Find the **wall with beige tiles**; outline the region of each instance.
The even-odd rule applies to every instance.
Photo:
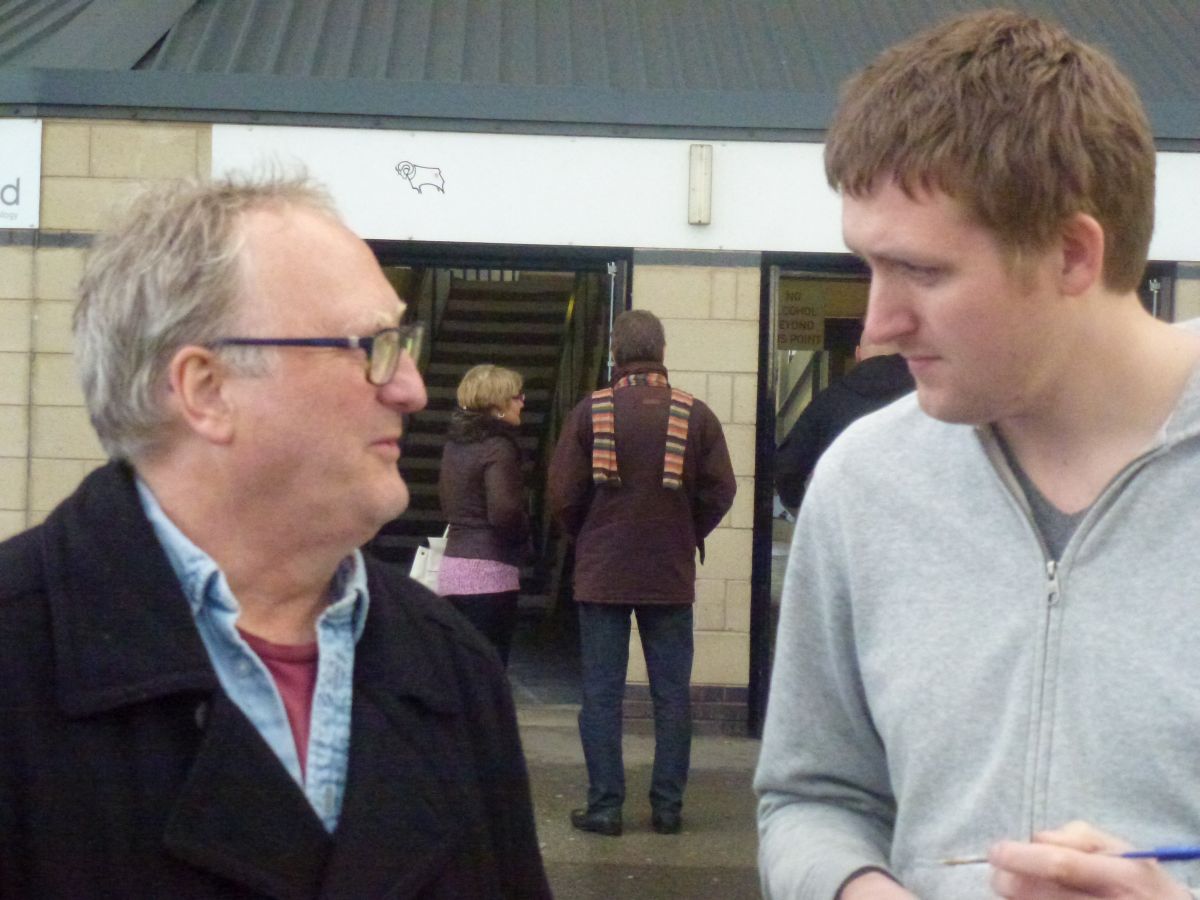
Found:
[[[0,250],[0,539],[18,532],[25,527],[28,493],[30,347],[32,343],[33,247],[3,246]]]
[[[1200,317],[1200,263],[1181,264],[1175,286],[1175,321],[1183,321]]]
[[[749,674],[750,597],[760,289],[760,268],[745,266],[640,265],[635,261],[633,272],[633,307],[651,311],[662,319],[667,339],[666,363],[673,386],[686,390],[710,406],[722,422],[739,488],[732,508],[706,542],[706,563],[697,567],[693,684],[747,686]],[[637,632],[631,637],[629,680],[641,683],[648,681]]]
[[[104,454],[88,421],[72,363],[71,319],[76,289],[86,250],[76,245],[106,222],[119,204],[143,182],[206,174],[211,170],[211,125],[172,124],[50,119],[43,122],[40,228],[31,245],[0,245],[0,540],[40,521],[89,471],[104,461]]]

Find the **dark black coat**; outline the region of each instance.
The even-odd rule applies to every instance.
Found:
[[[784,505],[793,509],[799,505],[807,482],[819,458],[847,426],[860,417],[881,408],[915,389],[915,383],[902,356],[894,354],[867,358],[815,396],[799,417],[785,440],[775,452],[775,478],[777,490]]]
[[[165,898],[476,898],[549,896],[536,838],[527,778],[507,682],[493,654],[475,632],[425,591],[389,567],[368,561],[369,615],[356,651],[348,781],[340,825],[328,836],[305,798],[259,734],[221,689],[174,574],[138,502],[129,468],[112,464],[94,473],[41,525],[0,545],[0,896],[34,898],[146,897]]]

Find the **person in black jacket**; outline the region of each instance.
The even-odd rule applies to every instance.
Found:
[[[808,480],[820,457],[842,431],[855,420],[886,405],[916,388],[904,358],[892,346],[861,343],[855,349],[857,365],[842,377],[831,382],[826,389],[816,394],[797,420],[785,440],[776,451],[775,476],[777,490],[783,505],[794,512],[800,504]]]
[[[439,572],[438,590],[494,645],[506,666],[518,617],[520,566],[529,556],[530,526],[522,469],[522,453],[517,440],[524,401],[523,380],[517,372],[490,364],[475,366],[464,375],[457,389],[458,407],[452,414],[439,472],[439,492],[443,514],[449,522],[448,542]]]
[[[303,180],[162,183],[149,189],[111,232],[99,238],[84,273],[75,321],[77,358],[89,414],[112,461],[95,472],[40,525],[0,545],[0,897],[442,898],[549,897],[508,682],[486,642],[438,599],[393,567],[366,560],[357,548],[408,505],[408,490],[397,470],[403,415],[423,408],[427,393],[412,356],[419,335],[368,247],[340,222],[323,192]]]

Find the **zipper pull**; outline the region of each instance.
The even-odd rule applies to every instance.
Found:
[[[1057,562],[1054,560],[1047,560],[1046,564],[1046,568],[1048,580],[1048,592],[1047,599],[1048,605],[1052,606],[1057,602],[1059,594],[1059,587],[1057,579]]]

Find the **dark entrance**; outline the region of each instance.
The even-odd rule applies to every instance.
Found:
[[[526,398],[519,441],[523,449],[535,536],[536,560],[521,571],[521,628],[538,636],[537,665],[526,668],[517,641],[510,668],[514,683],[524,690],[557,690],[555,665],[575,665],[573,638],[573,609],[564,610],[561,601],[567,549],[547,511],[545,492],[547,466],[564,418],[580,397],[596,387],[606,365],[610,317],[628,306],[628,252],[599,248],[500,247],[492,245],[434,245],[388,242],[371,242],[385,272],[409,307],[409,317],[426,325],[426,339],[418,362],[429,394],[428,407],[407,421],[399,466],[412,495],[408,511],[383,527],[365,551],[408,568],[417,547],[429,536],[442,534],[445,528],[437,488],[444,437],[456,399],[456,387],[469,367],[490,362],[522,373]]]

